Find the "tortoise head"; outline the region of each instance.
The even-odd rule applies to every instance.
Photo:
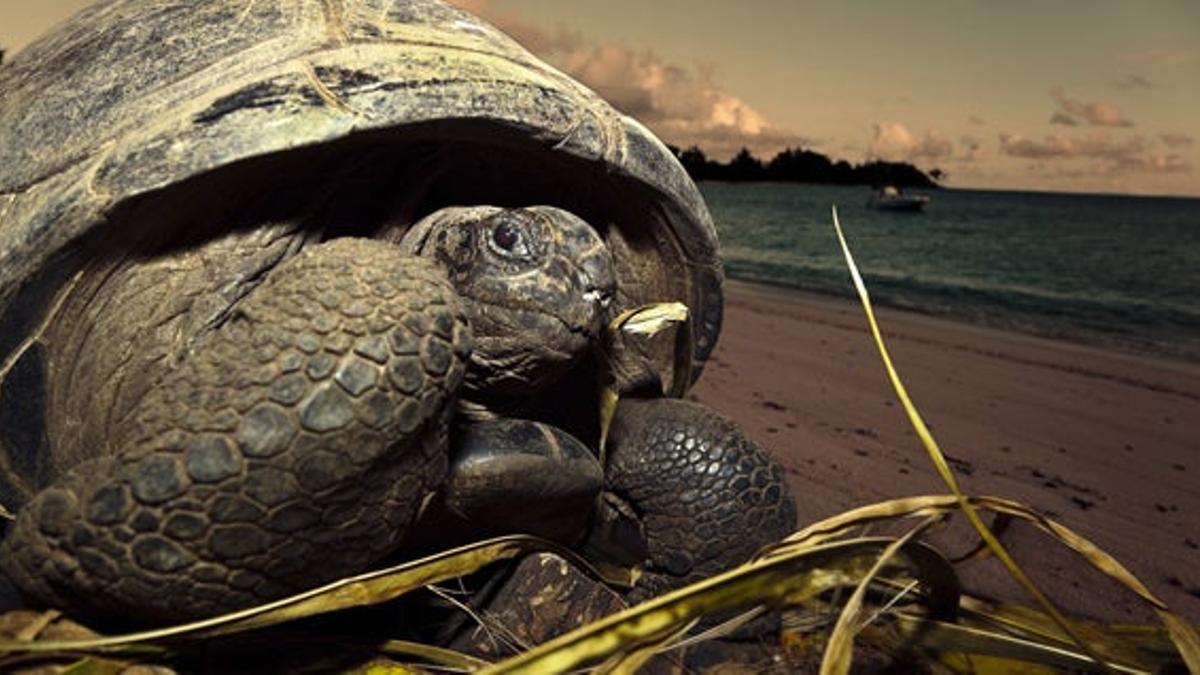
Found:
[[[567,211],[545,205],[511,209],[488,206],[444,208],[422,219],[407,232],[399,245],[412,254],[434,259],[444,267],[460,295],[467,301],[475,342],[467,383],[469,389],[490,395],[534,392],[550,384],[586,353],[606,316],[606,309],[616,288],[612,256],[593,227]]]

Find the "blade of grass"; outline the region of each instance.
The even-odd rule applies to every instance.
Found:
[[[26,626],[19,631],[15,637],[16,640],[26,642],[35,640],[40,633],[61,616],[61,612],[57,610],[47,610],[39,615]]]
[[[620,395],[615,386],[608,384],[601,387],[599,399],[599,418],[600,426],[598,459],[602,466],[606,466],[606,444],[609,431],[619,403]]]
[[[809,525],[786,538],[780,543],[765,550],[760,556],[768,557],[790,549],[795,546],[820,543],[850,530],[882,520],[894,518],[945,512],[948,508],[957,506],[957,499],[952,495],[926,495],[891,499],[859,507],[843,512]]]
[[[382,654],[413,656],[431,663],[468,672],[474,671],[489,665],[487,661],[452,650],[416,642],[400,640],[388,640],[377,646]]]
[[[1063,668],[1093,669],[1096,665],[1092,656],[1067,648],[1015,637],[980,628],[938,621],[902,613],[895,616],[900,632],[916,641],[921,647],[938,651],[963,652],[972,655],[992,656]],[[1110,663],[1109,667],[1120,673],[1149,673],[1146,669],[1133,665]]]
[[[1164,665],[1179,658],[1179,654],[1168,633],[1163,626],[1132,626],[1110,625],[1093,622],[1077,622],[1078,629],[1089,637],[1109,660],[1150,670],[1155,669],[1153,664]],[[1030,606],[991,602],[970,596],[962,596],[962,624],[979,628],[998,630],[1011,636],[1045,643],[1061,648],[1072,649],[1070,641],[1045,614]]]
[[[696,635],[691,636],[669,645],[665,645],[659,649],[657,653],[663,653],[695,645],[702,642],[727,636],[751,621],[759,617],[766,611],[766,607],[755,607]]]
[[[131,668],[137,664],[106,659],[86,658],[69,665],[58,672],[58,675],[116,675]]]
[[[694,619],[681,625],[673,627],[663,635],[648,635],[643,637],[642,643],[615,654],[594,670],[602,675],[633,675],[652,657],[665,650],[666,646],[677,642],[689,631],[694,627],[698,620]]]
[[[1200,673],[1200,639],[1195,626],[1187,623],[1175,614],[1159,610],[1158,613],[1160,618],[1184,660],[1190,672],[1195,673]]]
[[[686,322],[689,315],[688,307],[679,301],[648,304],[623,311],[608,324],[604,341],[610,347],[618,341],[624,339],[622,334],[633,336],[653,336],[676,324]],[[605,355],[610,371],[601,379],[599,395],[599,417],[600,423],[599,446],[599,458],[601,465],[605,464],[606,442],[611,423],[616,411],[620,396],[612,371],[613,367],[611,352]],[[676,344],[675,369],[679,369],[681,345]],[[690,343],[687,343],[689,352],[688,361],[690,365]],[[679,381],[679,373],[675,372],[675,380]]]
[[[1049,533],[1080,554],[1102,572],[1126,586],[1150,604],[1167,630],[1189,670],[1194,673],[1200,673],[1200,636],[1194,626],[1186,622],[1170,611],[1167,605],[1154,595],[1122,564],[1090,541],[1064,526],[1012,501],[989,497],[985,502],[994,510],[1023,518]]]
[[[820,669],[821,675],[848,675],[853,659],[853,643],[862,612],[867,589],[883,569],[888,565],[899,550],[915,537],[937,521],[939,517],[931,517],[893,542],[883,551],[870,570],[862,578],[851,596],[843,607],[827,642]]]
[[[886,614],[917,587],[917,582],[913,581],[906,584],[901,585],[897,583],[888,583],[895,590],[895,594],[883,605],[876,609],[872,616],[868,617],[864,623],[864,627],[874,623]]]
[[[345,671],[345,675],[423,675],[428,671],[422,670],[415,670],[403,664],[377,659],[357,668]]]
[[[869,555],[871,561],[894,539],[889,538],[872,538],[845,541],[794,551],[767,559],[758,560],[669,593],[569,632],[534,649],[493,665],[480,672],[487,674],[565,672],[634,648],[648,646],[648,638],[668,639],[679,628],[705,615],[750,606],[796,602],[846,582],[846,574],[829,572],[853,566],[855,581],[870,567],[863,559]],[[945,559],[922,543],[908,542],[899,553],[933,597],[951,596],[953,605],[957,606],[957,579]]]
[[[652,336],[677,323],[685,321],[688,316],[688,308],[681,302],[665,302],[646,305],[620,313],[612,323],[610,330],[619,330],[632,335]]]
[[[1063,525],[1038,513],[1031,508],[1014,501],[995,497],[968,497],[968,502],[975,507],[1028,522],[1075,551],[1091,565],[1136,594],[1158,614],[1178,652],[1193,671],[1200,673],[1200,668],[1191,664],[1199,663],[1200,645],[1195,628],[1170,612],[1168,607],[1118,561],[1089,540]],[[900,517],[918,517],[958,510],[958,498],[953,495],[927,495],[895,499],[859,507],[815,523],[790,536],[779,544],[764,551],[760,556],[766,558],[823,542],[858,527],[883,520]],[[1068,633],[1061,633],[1062,640],[1072,641]]]
[[[525,644],[514,635],[507,627],[492,621],[466,603],[455,598],[444,590],[436,586],[428,586],[427,589],[468,616],[483,633],[493,649],[499,652],[500,648],[515,653],[529,648],[529,645]]]
[[[414,589],[471,573],[493,562],[510,559],[532,551],[551,551],[590,572],[591,568],[575,554],[553,543],[530,536],[515,535],[486,540],[392,567],[336,581],[321,587],[272,602],[212,618],[176,626],[122,635],[79,640],[61,640],[36,642],[0,641],[0,653],[73,651],[110,652],[138,646],[144,651],[144,644],[184,638],[206,638],[246,631],[348,608],[386,602]]]
[[[940,448],[910,398],[894,366],[875,317],[868,292],[844,236],[837,214],[837,208],[833,207],[832,212],[833,224],[859,298],[863,306],[871,332],[890,381],[900,400],[910,422],[928,453],[938,473],[955,496],[964,514],[991,551],[1018,582],[1072,639],[1085,652],[1094,658],[1102,667],[1106,667],[1104,661],[1074,630],[1068,621],[1020,567],[987,526],[961,490]]]

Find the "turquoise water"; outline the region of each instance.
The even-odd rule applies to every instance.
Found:
[[[952,190],[930,191],[931,203],[925,213],[899,213],[868,209],[868,188],[782,184],[740,184],[706,183],[700,185],[719,230],[728,276],[849,296],[853,290],[830,221],[830,205],[836,204],[851,247],[876,303],[1038,334],[1200,360],[1200,199]]]

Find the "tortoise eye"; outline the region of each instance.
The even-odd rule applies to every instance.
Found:
[[[493,229],[492,238],[495,244],[505,251],[513,252],[518,243],[520,243],[521,237],[520,232],[515,228],[508,224],[502,224]]]
[[[506,220],[495,225],[490,234],[490,247],[496,254],[511,260],[526,261],[533,259],[533,251],[527,237],[528,233],[521,224]]]

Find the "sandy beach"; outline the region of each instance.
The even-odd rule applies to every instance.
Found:
[[[877,313],[898,370],[968,493],[1000,496],[1024,502],[1094,541],[1126,566],[1175,611],[1196,623],[1200,618],[1200,366],[1025,336],[884,308]],[[946,492],[910,427],[888,383],[859,306],[851,301],[729,280],[725,321],[720,343],[692,395],[731,416],[786,466],[804,524],[856,506],[895,497]],[[1005,536],[1014,553],[1050,595],[1069,611],[1113,621],[1153,621],[1153,617],[1131,593],[1093,572],[1073,554],[1027,527],[1017,526]],[[994,561],[967,565],[964,582],[974,592],[1015,600],[1025,599]]]

